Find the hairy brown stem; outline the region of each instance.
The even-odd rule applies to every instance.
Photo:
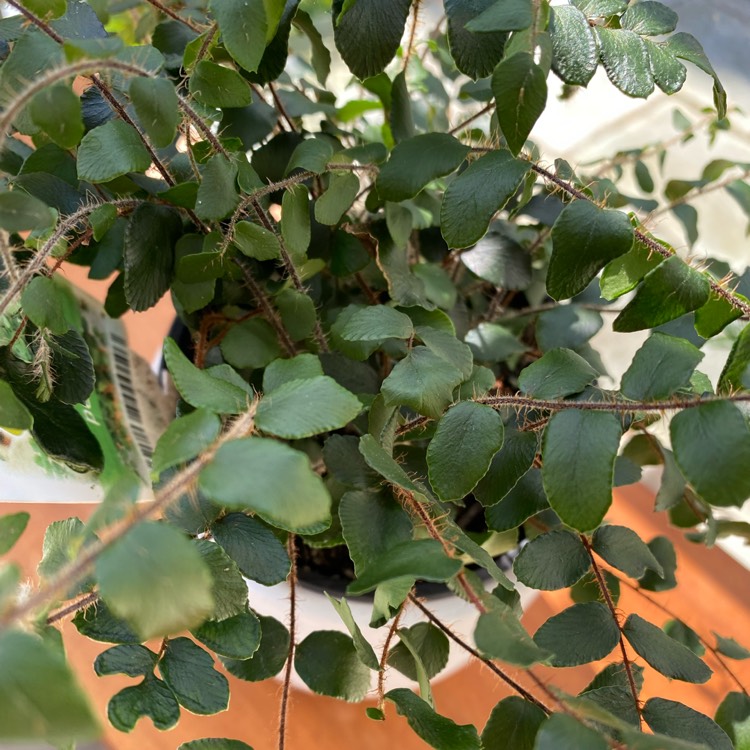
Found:
[[[291,132],[299,132],[293,121],[287,112],[273,84],[269,82],[268,86],[276,109],[280,116],[287,124]]]
[[[413,52],[414,44],[416,36],[416,32],[419,20],[419,15],[421,0],[415,0],[412,7],[412,21],[407,45],[403,57],[402,71],[406,71],[410,59]]]
[[[200,35],[201,30],[194,22],[181,16],[170,8],[158,0],[145,0],[151,5],[156,8],[161,12],[173,19],[183,24]]]
[[[423,612],[428,619],[446,635],[475,658],[481,662],[522,697],[542,709],[547,714],[551,713],[550,709],[542,702],[504,672],[492,661],[484,657],[475,649],[460,638],[419,600],[414,594],[409,594],[409,600]]]
[[[601,593],[618,630],[619,638],[619,647],[623,658],[623,662],[639,723],[639,729],[642,728],[641,706],[630,660],[626,651],[622,627],[615,606],[605,580],[593,553],[593,549],[588,539],[583,533],[579,537],[587,552]]]
[[[400,620],[405,608],[403,602],[398,610],[388,631],[384,644],[379,664],[377,685],[378,703],[378,708],[383,712],[385,701],[385,691],[384,687],[385,681],[385,673],[390,645],[399,625]],[[409,597],[413,595],[410,592]]]
[[[50,625],[55,623],[90,606],[100,600],[98,592],[91,592],[85,596],[51,614],[46,620],[46,624]]]
[[[457,125],[450,129],[448,133],[452,135],[460,131],[472,122],[495,108],[495,102],[493,101],[474,114],[468,117]]]
[[[289,697],[291,682],[291,676],[296,644],[296,594],[297,572],[295,534],[289,533],[287,540],[287,550],[291,565],[290,572],[288,578],[290,593],[289,633],[290,637],[289,647],[284,674],[278,732],[278,750],[284,750],[286,742],[286,733]]]

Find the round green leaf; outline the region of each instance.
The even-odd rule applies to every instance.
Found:
[[[228,159],[222,154],[214,154],[203,167],[202,179],[198,188],[195,206],[196,215],[200,218],[209,221],[223,219],[233,212],[239,201],[236,183],[238,168],[236,163]],[[236,240],[236,226],[235,228],[235,242]]]
[[[610,80],[621,92],[633,97],[646,98],[654,91],[654,80],[647,51],[643,40],[635,32],[624,29],[613,29],[597,26],[595,30],[598,37],[600,58]]]
[[[603,209],[588,201],[576,200],[565,207],[554,224],[552,232],[553,248],[547,275],[547,291],[556,300],[568,299],[582,292],[606,264],[615,258],[628,252],[633,244],[633,229],[625,213],[609,209]]]
[[[360,413],[362,406],[358,398],[336,383],[332,378],[325,376],[318,376],[310,379],[290,381],[281,385],[264,398],[258,406],[255,421],[257,426],[265,432],[289,439],[298,439],[344,427]]]
[[[547,620],[535,633],[534,640],[538,646],[554,654],[549,663],[556,667],[576,666],[605,658],[618,644],[620,633],[617,623],[610,611],[604,604],[595,601],[574,605]]]
[[[55,223],[57,215],[55,211],[40,200],[20,189],[0,193],[0,227],[10,232],[19,232],[29,230],[39,230],[49,228]]]
[[[284,666],[289,652],[290,637],[289,632],[284,625],[274,618],[258,615],[261,631],[261,637],[259,646],[250,659],[232,659],[222,658],[222,662],[229,673],[237,678],[253,682],[265,680],[278,674]]]
[[[585,387],[598,377],[598,373],[579,355],[569,349],[559,348],[549,351],[521,371],[518,381],[521,391],[535,398],[546,399],[559,399],[583,391]]]
[[[165,78],[136,78],[131,81],[128,92],[134,106],[139,122],[151,140],[154,146],[162,148],[170,145],[175,137],[180,118],[177,94],[173,83]]]
[[[145,639],[169,634],[200,623],[213,614],[214,604],[211,575],[196,546],[174,528],[161,523],[145,522],[136,526],[121,539],[103,551],[96,562],[96,576],[102,596],[114,613],[127,620]]]
[[[533,750],[536,735],[546,716],[545,712],[538,706],[517,696],[511,696],[500,701],[493,709],[488,719],[481,736],[482,746],[486,748],[506,746],[515,750]]]
[[[497,531],[508,531],[516,528],[538,513],[549,508],[549,504],[543,487],[540,469],[532,469],[526,472],[500,501],[485,509],[485,517],[488,528]]]
[[[229,687],[226,677],[214,669],[213,659],[206,651],[187,638],[181,637],[168,640],[159,664],[159,669],[164,680],[181,705],[193,713],[203,715],[211,715],[227,709],[229,698]]]
[[[441,209],[441,233],[450,248],[462,248],[472,246],[486,234],[489,224],[494,215],[503,208],[518,189],[530,168],[529,162],[516,159],[506,150],[498,150],[486,154],[470,164],[468,168],[453,179],[444,194]],[[462,261],[483,279],[487,277],[474,269],[463,255]]]
[[[315,631],[308,636],[296,647],[294,663],[296,672],[313,692],[339,698],[351,702],[357,702],[364,698],[370,688],[370,669],[360,661],[352,639],[344,634],[336,631]]]
[[[500,231],[491,230],[479,240],[474,248],[461,254],[461,262],[480,278],[490,282],[496,286],[508,289],[526,289],[532,281],[531,258],[527,250]],[[443,205],[444,211],[446,198],[461,175],[453,181],[446,192]],[[464,213],[460,221],[468,221],[470,217]],[[445,234],[447,217],[443,217],[443,230]],[[476,200],[482,200],[477,195]]]
[[[271,260],[280,258],[280,247],[278,239],[274,233],[257,224],[246,221],[236,223],[234,231],[233,242],[244,255],[259,260]]]
[[[550,9],[549,29],[552,47],[552,67],[556,74],[567,84],[586,87],[598,68],[598,53],[596,39],[585,15],[575,6],[557,6]]]
[[[582,724],[571,716],[561,713],[553,713],[541,726],[538,733],[534,750],[606,750],[609,746],[604,737],[598,732]]]
[[[664,631],[635,614],[631,614],[627,619],[622,630],[623,634],[635,651],[656,670],[667,677],[693,683],[704,683],[710,678],[712,671],[705,663],[688,648],[669,637]]]
[[[241,75],[231,68],[206,60],[200,60],[195,67],[189,81],[189,90],[196,100],[207,107],[230,108],[244,107],[251,104],[252,99],[250,86]]]
[[[590,559],[580,539],[574,534],[566,530],[556,529],[540,535],[524,546],[514,562],[513,569],[519,581],[532,588],[542,590],[554,590],[573,586],[590,568]],[[555,565],[550,565],[550,560],[556,560]]]
[[[265,320],[261,318],[251,318],[240,323],[233,325],[221,342],[221,349],[224,359],[233,366],[241,369],[248,368],[263,368],[280,356],[281,350],[276,333],[271,325]]]
[[[539,662],[546,661],[552,654],[537,645],[521,624],[513,609],[499,602],[490,610],[480,615],[474,633],[474,640],[479,650],[489,657],[522,667],[527,668]]]
[[[717,506],[741,505],[750,494],[750,473],[747,469],[750,464],[750,430],[742,413],[733,403],[719,401],[712,403],[706,403],[690,409],[685,409],[673,417],[669,428],[675,457],[682,473],[705,500]]]
[[[694,743],[699,742],[713,750],[732,750],[734,745],[723,729],[715,722],[707,716],[681,703],[663,698],[650,698],[643,707],[642,715],[649,727],[655,732]]]
[[[151,158],[136,130],[131,126],[119,119],[113,119],[87,132],[81,141],[78,150],[77,169],[79,179],[94,183],[107,182],[130,172],[143,172],[148,169],[151,163]]]
[[[261,636],[260,622],[252,612],[247,611],[220,621],[210,620],[191,632],[193,636],[207,646],[216,653],[228,658],[243,660],[251,658],[259,647]]]
[[[571,409],[555,413],[551,418],[544,432],[542,447],[543,474],[544,488],[551,506],[565,523],[581,531],[595,529],[603,519],[611,504],[615,461],[622,432],[621,420],[612,413]]]
[[[221,546],[207,539],[198,539],[196,544],[204,561],[207,565],[213,580],[212,592],[215,603],[213,619],[220,621],[244,613],[247,607],[248,596],[247,585],[240,572],[237,565],[226,553]]]
[[[330,497],[321,479],[313,471],[305,454],[275,440],[254,437],[235,440],[225,444],[218,450],[213,460],[201,473],[200,485],[208,496],[230,508],[241,509],[249,508],[273,525],[296,533],[313,534],[325,530],[330,524]]]
[[[641,578],[648,570],[652,570],[662,577],[664,572],[661,565],[649,548],[633,530],[622,526],[610,525],[605,525],[598,528],[593,535],[592,546],[597,553],[612,566],[634,578]]]
[[[316,221],[330,226],[338,224],[342,216],[350,207],[360,189],[360,184],[358,176],[351,172],[335,172],[330,175],[327,189],[315,202],[314,212]]]
[[[459,500],[469,494],[487,472],[493,457],[503,447],[504,427],[501,417],[489,406],[467,401],[452,406],[440,420],[434,436],[427,450],[430,483],[439,497],[445,501]]]
[[[643,40],[648,54],[655,82],[664,93],[670,95],[680,91],[687,77],[687,69],[665,45],[648,40]]]
[[[678,15],[670,8],[661,3],[654,0],[641,0],[641,2],[628,6],[627,10],[622,15],[620,21],[622,28],[630,30],[640,35],[653,36],[667,34],[675,30],[678,20]]]
[[[82,119],[82,109],[80,99],[68,85],[59,84],[44,89],[33,98],[29,110],[32,119],[37,126],[44,130],[51,140],[62,148],[71,149],[78,145],[84,134],[84,125]]]
[[[158,474],[166,469],[192,459],[212,444],[219,434],[221,427],[221,423],[218,417],[210,411],[203,409],[197,409],[193,412],[180,417],[171,423],[158,440],[152,459],[152,471]]]
[[[118,674],[123,674],[131,677],[152,675],[157,662],[157,655],[145,646],[136,644],[124,644],[112,647],[99,654],[94,663],[94,670],[98,676]]]
[[[407,339],[414,335],[414,327],[409,316],[390,307],[379,305],[361,308],[355,311],[340,331],[340,336],[344,339],[350,341],[376,341],[380,343],[389,338]]]
[[[429,679],[434,677],[447,665],[450,647],[449,641],[443,632],[430,623],[422,622],[414,625],[404,630],[410,642],[417,651]],[[412,680],[418,679],[414,656],[402,642],[393,647],[388,654],[387,663]]]
[[[11,386],[5,380],[0,380],[0,426],[6,429],[19,430],[30,430],[33,424],[33,418],[30,411],[24,404],[15,394]]]
[[[146,716],[150,717],[156,729],[165,730],[171,728],[178,722],[180,714],[179,704],[173,693],[162,680],[152,676],[147,676],[141,684],[125,688],[117,693],[109,702],[107,710],[108,718],[111,724],[120,731],[127,732],[131,731],[141,717]]]
[[[497,23],[525,28],[531,23],[531,7],[521,8],[520,17],[509,18],[508,2],[498,3],[493,0],[474,0],[468,3],[461,0],[445,0],[444,6],[448,21],[448,42],[451,54],[458,69],[473,79],[482,78],[489,75],[502,58],[507,37],[506,28],[499,31],[482,27],[486,24],[492,26]],[[505,24],[503,22],[503,8],[506,12]],[[502,6],[497,13],[496,6]],[[527,25],[522,26],[527,19]]]

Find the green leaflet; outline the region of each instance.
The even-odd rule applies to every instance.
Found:
[[[192,459],[208,447],[219,435],[221,424],[217,416],[208,410],[198,409],[192,413],[182,416],[170,423],[166,430],[160,437],[152,458],[152,471],[158,474],[168,468]]]
[[[53,142],[63,148],[69,149],[77,146],[84,134],[84,125],[82,119],[82,111],[80,99],[71,88],[63,84],[46,87],[34,97],[29,108],[30,115],[35,124],[44,130]],[[173,86],[168,86],[174,94]]]
[[[451,248],[462,248],[471,246],[484,236],[494,215],[504,207],[517,190],[530,169],[529,163],[515,158],[506,149],[488,153],[471,163],[467,169],[453,179],[444,193],[440,216],[442,236]]]
[[[643,707],[643,717],[651,729],[655,732],[691,742],[700,742],[714,750],[731,750],[734,746],[724,730],[710,718],[681,703],[661,698],[650,698]]]
[[[525,545],[514,562],[513,569],[518,579],[529,587],[541,590],[554,590],[573,586],[590,568],[590,559],[580,539],[568,530],[557,529],[544,533]],[[550,566],[548,561],[553,558],[560,562],[556,566]]]
[[[23,512],[17,512],[0,516],[0,555],[4,555],[11,550],[26,528],[30,517],[29,513]]]
[[[641,37],[632,31],[624,29],[611,29],[597,26],[595,32],[598,38],[600,58],[610,80],[620,91],[632,97],[646,98],[654,91],[654,79],[646,46]]]
[[[210,221],[223,219],[232,213],[239,202],[239,195],[236,188],[237,164],[231,161],[221,154],[214,154],[204,166],[201,183],[198,188],[195,209],[196,214],[199,218]]]
[[[649,548],[632,529],[614,525],[605,525],[598,528],[593,535],[592,544],[594,551],[614,567],[622,571],[632,578],[641,578],[647,570],[651,570],[663,577],[663,568]]]
[[[528,52],[518,52],[497,65],[492,76],[492,90],[497,103],[497,117],[504,136],[512,153],[516,155],[521,151],[534,125],[544,110],[547,97],[546,77],[542,69]]]
[[[612,501],[612,491],[614,464],[622,432],[622,426],[619,417],[610,413],[570,409],[555,413],[551,418],[544,432],[542,448],[543,474],[544,486],[550,505],[565,523],[581,531],[593,529],[602,521]]]
[[[128,92],[135,108],[139,123],[144,129],[154,145],[161,148],[170,145],[174,139],[180,120],[180,114],[178,106],[178,99],[174,86],[171,81],[161,78],[136,78],[130,82]]]
[[[379,668],[379,661],[371,645],[364,637],[351,612],[351,610],[345,598],[338,600],[332,597],[326,592],[324,592],[327,598],[334,608],[339,616],[345,624],[351,635],[354,647],[361,662],[371,669],[376,670]]]
[[[479,616],[474,634],[474,639],[478,649],[487,656],[526,668],[540,662],[546,662],[552,654],[536,644],[522,626],[517,616],[510,607],[499,602],[488,611]]]
[[[117,119],[108,122],[89,131],[82,139],[78,150],[77,169],[79,179],[94,183],[107,182],[130,172],[143,172],[151,165],[151,158],[135,129],[121,120]]]
[[[467,3],[460,0],[445,0],[444,6],[448,21],[448,42],[451,54],[458,69],[473,79],[481,78],[489,75],[502,58],[509,29],[497,29],[498,24],[522,29],[531,25],[531,8],[528,0],[511,0],[511,6],[515,6],[515,11],[507,2],[499,3],[489,0]]]
[[[233,69],[205,60],[200,60],[195,67],[189,81],[189,90],[198,102],[209,107],[243,107],[252,103],[250,89],[245,80]]]
[[[517,696],[511,696],[500,701],[493,709],[488,719],[481,736],[483,748],[500,747],[504,744],[517,750],[533,750],[535,738],[539,729],[546,717],[544,711],[536,705]]]
[[[11,192],[3,192],[0,196],[0,226],[10,232],[18,232],[27,230],[44,229],[50,227],[55,223],[57,216],[55,211],[40,200],[18,189]]]
[[[579,355],[569,349],[558,349],[549,350],[540,358],[522,370],[518,380],[521,391],[532,397],[542,399],[558,399],[580,392],[598,377],[598,373]]]
[[[553,249],[547,276],[547,288],[549,295],[558,300],[570,298],[583,291],[598,273],[607,263],[629,251],[633,244],[633,229],[626,214],[610,209],[603,209],[588,201],[576,200],[564,209],[555,223],[552,231]]]
[[[552,47],[552,66],[555,73],[566,83],[571,85],[586,86],[593,76],[598,66],[598,50],[595,36],[584,14],[575,6],[557,6],[550,9],[550,18],[549,29]]]

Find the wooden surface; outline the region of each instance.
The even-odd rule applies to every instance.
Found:
[[[608,520],[633,528],[647,541],[662,534],[674,541],[678,556],[678,581],[690,581],[670,592],[648,595],[710,640],[712,629],[742,641],[750,631],[750,612],[746,598],[750,587],[750,573],[717,549],[709,550],[688,542],[664,523],[664,514],[654,515],[650,493],[640,485],[618,490]],[[223,736],[245,740],[257,750],[276,748],[280,681],[253,684],[231,679],[230,710],[212,717],[196,717],[184,711],[177,727],[167,732],[157,732],[147,720],[141,720],[133,733],[126,735],[107,727],[104,738],[113,750],[170,750],[189,738]],[[290,706],[287,743],[288,750],[313,750],[357,747],[366,750],[392,747],[407,750],[427,747],[411,731],[390,705],[386,722],[373,722],[365,717],[364,708],[374,702],[352,705],[294,690]],[[481,664],[474,662],[452,676],[434,683],[434,693],[438,710],[460,723],[475,723],[481,730],[494,704],[511,693],[505,684]],[[669,681],[648,669],[643,697],[660,694],[684,702],[698,710],[712,714],[721,696],[738,685],[710,653],[705,659],[716,674],[706,686]],[[95,656],[108,646],[82,639],[69,623],[62,627],[69,658],[106,726],[106,703],[118,689],[134,682],[126,678],[96,678],[91,667]],[[91,507],[41,504],[25,508],[33,513],[29,527],[10,557],[22,565],[26,574],[33,579],[35,563],[40,559],[44,528],[53,521],[75,515],[86,517]],[[168,302],[153,311],[129,318],[133,347],[149,359],[160,344],[171,319]],[[532,633],[550,616],[572,604],[566,592],[543,592],[528,609],[523,622]],[[573,669],[538,668],[534,674],[572,693],[584,687],[602,664],[595,664]],[[660,626],[671,617],[636,593],[624,587],[618,610],[624,616],[634,611]],[[725,660],[740,680],[750,685],[750,664]],[[510,668],[508,673],[530,688],[527,676]],[[23,506],[4,504],[0,512],[14,512]],[[82,274],[74,269],[68,277],[80,278]]]

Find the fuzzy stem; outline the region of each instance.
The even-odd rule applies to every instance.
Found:
[[[551,713],[547,706],[501,670],[494,662],[484,657],[467,643],[460,638],[447,626],[438,619],[414,594],[409,594],[410,601],[420,609],[431,622],[457,644],[486,666],[523,698],[542,709],[547,714]]]
[[[639,730],[642,726],[641,707],[636,686],[631,663],[626,650],[622,628],[616,609],[606,582],[594,556],[592,547],[588,539],[583,533],[579,537],[589,556],[599,589],[617,628],[619,636],[619,645],[627,678],[639,723]]]
[[[156,8],[161,12],[173,19],[183,24],[200,35],[201,30],[194,22],[181,16],[170,8],[158,0],[145,0],[151,5]]]
[[[122,538],[139,523],[157,516],[193,488],[202,470],[211,462],[222,445],[245,435],[253,429],[255,413],[258,401],[249,405],[248,411],[236,418],[226,431],[206,450],[158,491],[153,502],[137,506],[127,520],[99,533],[101,542],[87,546],[80,556],[60,570],[57,575],[21,604],[4,612],[0,618],[0,628],[7,628],[24,621],[28,617],[58,599],[62,594],[89,574],[91,568],[102,553]]]
[[[269,82],[268,86],[275,106],[280,116],[287,124],[291,132],[299,132],[293,121],[287,112],[279,96],[273,83]]]
[[[385,703],[385,672],[387,665],[387,659],[391,642],[397,630],[402,615],[405,609],[403,602],[397,612],[387,634],[384,644],[379,664],[377,685],[378,707],[383,712]],[[409,598],[413,597],[410,591]]]
[[[96,603],[100,599],[98,592],[91,592],[85,596],[51,614],[46,620],[46,625],[51,625]]]
[[[278,732],[278,750],[284,750],[286,742],[287,714],[291,681],[291,675],[296,645],[296,592],[297,572],[295,535],[290,533],[287,539],[287,550],[291,565],[290,572],[288,578],[290,594],[289,632],[290,636],[289,648],[285,667],[280,712]]]

